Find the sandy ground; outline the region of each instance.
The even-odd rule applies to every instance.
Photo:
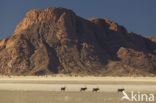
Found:
[[[106,92],[102,93],[98,92],[97,93],[87,92],[58,92],[40,91],[24,91],[26,92],[20,91],[1,91],[0,94],[0,103],[156,103],[154,102],[137,102],[125,101],[121,101],[122,94],[120,93],[114,92],[116,93],[110,92]]]
[[[120,88],[124,88],[126,92],[132,92],[130,91],[146,93],[151,93],[155,94],[156,92],[156,77],[62,77],[42,76],[37,77],[33,76],[25,76],[27,77],[22,76],[18,77],[19,76],[10,76],[12,77],[1,76],[0,79],[0,103],[52,103],[102,103],[122,103],[120,99],[121,99],[121,94],[116,91]],[[80,87],[87,87],[87,90],[84,92],[80,92]],[[94,88],[98,88],[100,89],[97,93],[93,93],[92,90]],[[60,88],[62,87],[66,87],[66,91],[65,92],[61,92]]]
[[[58,92],[38,91],[24,91],[26,92],[20,91],[0,91],[0,103],[121,103],[120,99],[121,95],[122,94],[116,93],[100,93],[82,92]],[[127,103],[129,102],[124,102]]]
[[[134,90],[139,91],[156,91],[156,78],[154,77],[131,77],[57,77],[47,76],[49,77],[41,76],[37,77],[33,76],[26,76],[28,77],[20,76],[21,77],[13,76],[10,77],[2,76],[0,78],[0,90],[18,90],[43,91],[60,91],[61,86],[62,87],[66,87],[66,91],[79,91],[81,87],[87,87],[87,91],[92,91],[92,88],[100,88],[100,91],[103,92],[109,92],[109,91],[113,92],[118,91],[116,90],[120,88],[124,88],[127,90],[125,91],[130,91]]]

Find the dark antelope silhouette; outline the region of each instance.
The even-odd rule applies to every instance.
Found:
[[[66,89],[66,87],[61,87],[61,91],[65,91]]]
[[[87,87],[83,87],[85,88],[81,88],[80,91],[84,91],[87,90]]]
[[[118,92],[121,92],[125,90],[124,88],[120,88],[122,89],[118,89]]]
[[[93,87],[92,92],[96,92],[100,90],[99,88],[94,88]]]

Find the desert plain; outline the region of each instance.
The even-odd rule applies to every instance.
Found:
[[[135,94],[139,93],[154,94],[155,97],[156,91],[156,77],[92,77],[88,76],[84,77],[80,77],[58,76],[1,76],[0,79],[0,103],[138,103],[138,101],[134,101],[122,100],[121,99],[123,95],[122,92],[118,92],[118,89],[120,89],[124,88],[126,92],[129,96],[132,90]],[[95,92],[91,92],[93,88],[99,88],[99,91]],[[86,91],[80,91],[80,89],[86,87],[87,87]],[[61,91],[61,87],[66,87],[65,91]],[[140,103],[148,103],[150,102],[148,101],[144,101]],[[155,103],[154,101],[149,103]]]

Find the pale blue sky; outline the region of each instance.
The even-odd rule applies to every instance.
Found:
[[[4,35],[2,36],[5,37],[12,34],[13,33],[16,26],[24,17],[26,12],[30,10],[31,9],[40,9],[47,8],[52,6],[56,6],[68,8],[72,9],[78,15],[86,19],[96,17],[103,18],[107,18],[112,20],[116,22],[121,25],[125,26],[129,31],[132,31],[142,35],[151,35],[156,36],[156,0],[0,0],[0,35]]]

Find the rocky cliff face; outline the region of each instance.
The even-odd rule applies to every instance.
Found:
[[[146,36],[146,38],[152,40],[150,41],[156,42],[156,37],[152,36]]]
[[[106,19],[93,18],[88,20],[86,20],[78,16],[72,11],[68,9],[55,7],[53,8],[44,9],[38,10],[31,10],[27,13],[25,18],[18,24],[13,35],[0,41],[0,74],[30,75],[40,75],[57,73],[72,74],[106,75],[130,76],[141,75],[156,75],[156,43],[148,39],[138,35],[134,33],[128,32],[125,28],[110,20]]]

